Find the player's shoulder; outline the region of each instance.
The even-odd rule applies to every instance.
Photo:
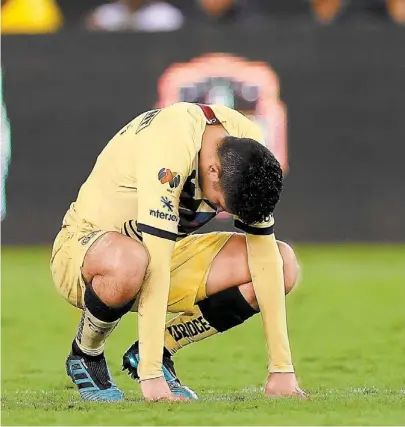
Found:
[[[240,112],[226,106],[215,104],[211,106],[218,118],[223,124],[223,125],[231,135],[241,138],[249,138],[257,141],[264,144],[264,140],[262,132],[259,126],[251,119]]]
[[[145,134],[140,131],[146,130],[150,131],[159,132],[167,136],[174,135],[179,138],[188,136],[194,133],[195,123],[195,119],[190,114],[189,109],[193,104],[182,102],[180,103],[175,103],[161,108],[157,108],[143,112],[130,122],[126,127],[131,127],[135,129],[135,134]]]
[[[179,102],[164,107],[155,111],[159,111],[159,119],[160,123],[170,127],[170,126],[176,129],[180,133],[189,131],[201,124],[203,120],[202,116],[198,109],[198,106],[195,104],[184,102]]]
[[[185,102],[177,102],[159,109],[161,110],[163,114],[168,115],[172,114],[173,115],[177,117],[183,118],[183,119],[187,117],[196,110],[198,110],[198,106],[196,104]]]

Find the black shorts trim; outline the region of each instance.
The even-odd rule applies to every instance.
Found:
[[[169,240],[174,241],[176,241],[178,237],[179,236],[175,233],[170,232],[163,230],[150,226],[143,224],[139,224],[139,222],[137,227],[139,231],[158,237]]]
[[[234,223],[235,227],[236,227],[249,234],[256,235],[269,235],[274,234],[274,225],[265,228],[261,228],[255,227],[245,224],[239,220],[235,220]]]

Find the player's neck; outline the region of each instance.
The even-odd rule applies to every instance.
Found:
[[[203,133],[200,154],[200,162],[205,163],[217,158],[217,150],[218,146],[223,138],[228,135],[228,134],[222,124],[218,124],[216,125],[207,125]]]
[[[201,148],[199,155],[198,167],[199,169],[199,185],[202,190],[204,198],[210,199],[209,194],[206,194],[205,184],[205,179],[213,169],[218,170],[220,166],[217,151],[222,139],[228,134],[221,124],[217,125],[207,125],[203,134]],[[211,188],[210,184],[208,187]]]
[[[226,136],[226,132],[222,125],[207,125],[203,134],[202,138],[201,149],[199,153],[199,176],[202,177],[204,176],[204,172],[209,168],[209,166],[218,162],[217,153],[218,146],[223,137]],[[200,186],[202,183],[200,181]]]

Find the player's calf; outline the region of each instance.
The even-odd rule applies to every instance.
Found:
[[[83,398],[89,400],[122,400],[123,394],[115,385],[108,370],[104,355],[104,343],[117,325],[122,316],[131,309],[136,295],[140,289],[147,269],[148,257],[143,247],[137,242],[117,233],[108,233],[99,238],[87,252],[82,269],[82,274],[87,286],[84,295],[84,308],[76,337],[72,344],[72,350],[66,362],[67,373],[78,387]]]
[[[82,269],[82,275],[87,285],[84,295],[84,309],[82,319],[76,339],[77,345],[85,354],[95,356],[102,353],[105,341],[116,325],[121,317],[127,313],[131,308],[135,298],[141,287],[147,267],[148,259],[147,253],[140,243],[118,233],[109,232],[104,235],[94,242],[86,254]]]

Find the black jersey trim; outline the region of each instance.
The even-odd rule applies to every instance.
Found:
[[[265,228],[261,228],[255,227],[245,224],[239,220],[235,220],[234,223],[235,227],[236,227],[249,234],[256,235],[270,235],[274,233],[274,225]]]
[[[126,224],[125,222],[124,224],[124,231],[127,237],[131,237],[130,234],[127,229]]]
[[[142,241],[142,236],[136,231],[134,226],[132,225],[132,221],[134,220],[130,220],[129,223],[128,223],[131,229],[137,238],[141,241]]]
[[[146,233],[151,235],[173,241],[176,241],[178,237],[179,236],[175,233],[170,232],[163,230],[144,224],[139,224],[138,222],[138,230],[142,232],[142,233]]]
[[[204,202],[212,209],[216,212],[218,211],[218,207],[213,203],[206,199],[203,199]]]

